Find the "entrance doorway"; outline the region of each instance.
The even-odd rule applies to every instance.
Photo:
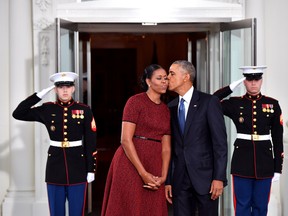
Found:
[[[132,95],[141,91],[138,84],[139,77],[146,66],[152,63],[157,63],[161,65],[167,70],[172,62],[179,59],[187,59],[195,65],[197,73],[195,86],[198,90],[209,93],[237,79],[239,66],[246,65],[254,65],[256,57],[256,37],[256,19],[250,19],[224,23],[163,23],[156,26],[146,26],[139,23],[119,23],[115,24],[105,23],[75,23],[57,18],[58,58],[58,71],[74,71],[79,74],[80,79],[84,78],[83,74],[87,71],[88,77],[88,104],[92,107],[96,120],[99,131],[97,160],[98,168],[96,176],[96,180],[93,184],[93,204],[87,206],[93,206],[93,212],[100,213],[107,172],[115,150],[119,146],[121,125],[122,110],[127,99]],[[221,215],[231,215],[233,210],[231,185],[228,185],[221,199],[219,211]],[[232,127],[228,121],[227,126],[228,139],[233,143]],[[84,81],[77,86],[78,92],[83,91]],[[75,95],[76,100],[83,101],[84,95]],[[234,147],[229,145],[228,153],[231,156]],[[175,96],[167,93],[166,101]],[[109,113],[109,109],[112,114],[105,116],[103,112]],[[229,171],[230,160],[229,158],[227,174]],[[105,75],[101,70],[105,66]],[[96,103],[97,98],[104,98]],[[103,96],[108,90],[112,91]],[[98,81],[93,79],[100,77]],[[100,132],[100,128],[106,132]],[[114,63],[113,68],[109,66]],[[130,65],[121,65],[125,63]]]
[[[181,59],[188,59],[188,55],[196,67],[196,45],[197,40],[205,40],[206,36],[206,32],[199,32],[197,33],[89,33],[91,34],[84,33],[79,35],[80,40],[89,40],[91,44],[91,106],[97,125],[97,169],[95,181],[93,183],[93,195],[92,200],[93,214],[100,215],[101,208],[107,174],[111,161],[116,150],[120,146],[121,123],[123,109],[128,98],[133,95],[142,91],[140,87],[140,79],[145,67],[153,63],[160,64],[167,72],[170,66],[173,61]],[[166,103],[172,99],[175,95],[168,92],[164,98]]]

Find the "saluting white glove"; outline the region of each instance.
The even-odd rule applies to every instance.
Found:
[[[90,183],[94,181],[95,180],[95,176],[94,173],[90,172],[88,172],[87,177],[87,182]]]
[[[279,181],[280,177],[281,174],[279,173],[274,173],[274,175],[272,179],[272,183],[273,182]]]
[[[247,77],[244,77],[239,80],[232,82],[229,86],[231,90],[231,91],[235,91],[233,90],[240,85],[246,78]]]
[[[51,86],[42,90],[36,94],[38,98],[39,97],[41,99],[53,89],[55,88],[55,85]]]

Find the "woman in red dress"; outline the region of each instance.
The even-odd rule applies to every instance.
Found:
[[[167,175],[170,158],[171,149],[170,134],[170,115],[168,107],[161,100],[161,95],[166,92],[168,84],[167,73],[161,66],[153,64],[146,68],[142,77],[142,84],[146,92],[135,95],[129,98],[124,108],[122,122],[121,144],[115,154],[111,163],[107,178],[101,214],[103,216],[168,216],[167,204],[165,198],[165,192],[164,185]]]

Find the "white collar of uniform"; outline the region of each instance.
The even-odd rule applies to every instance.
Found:
[[[184,99],[187,105],[189,105],[192,98],[193,93],[194,89],[193,85],[185,94],[181,97],[180,95],[179,98],[179,104],[181,100],[181,98],[182,98]]]

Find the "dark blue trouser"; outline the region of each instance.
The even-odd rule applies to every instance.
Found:
[[[193,215],[204,216],[218,216],[218,209],[219,199],[213,200],[211,199],[211,195],[210,193],[202,195],[198,194],[195,189],[190,180],[189,175],[187,169],[186,170],[183,179],[181,191],[179,191],[177,195],[173,192],[173,215],[176,216],[189,216]]]
[[[69,216],[83,216],[85,211],[86,191],[87,183],[83,183],[83,184],[72,185],[68,186],[64,186],[51,184],[47,184],[47,188],[49,204],[50,215],[53,216],[65,216],[65,203],[67,198],[69,209]]]
[[[272,178],[263,179],[247,178],[240,177],[233,175],[233,186],[234,192],[233,190],[235,216],[267,216],[269,197],[270,197],[271,183]]]

